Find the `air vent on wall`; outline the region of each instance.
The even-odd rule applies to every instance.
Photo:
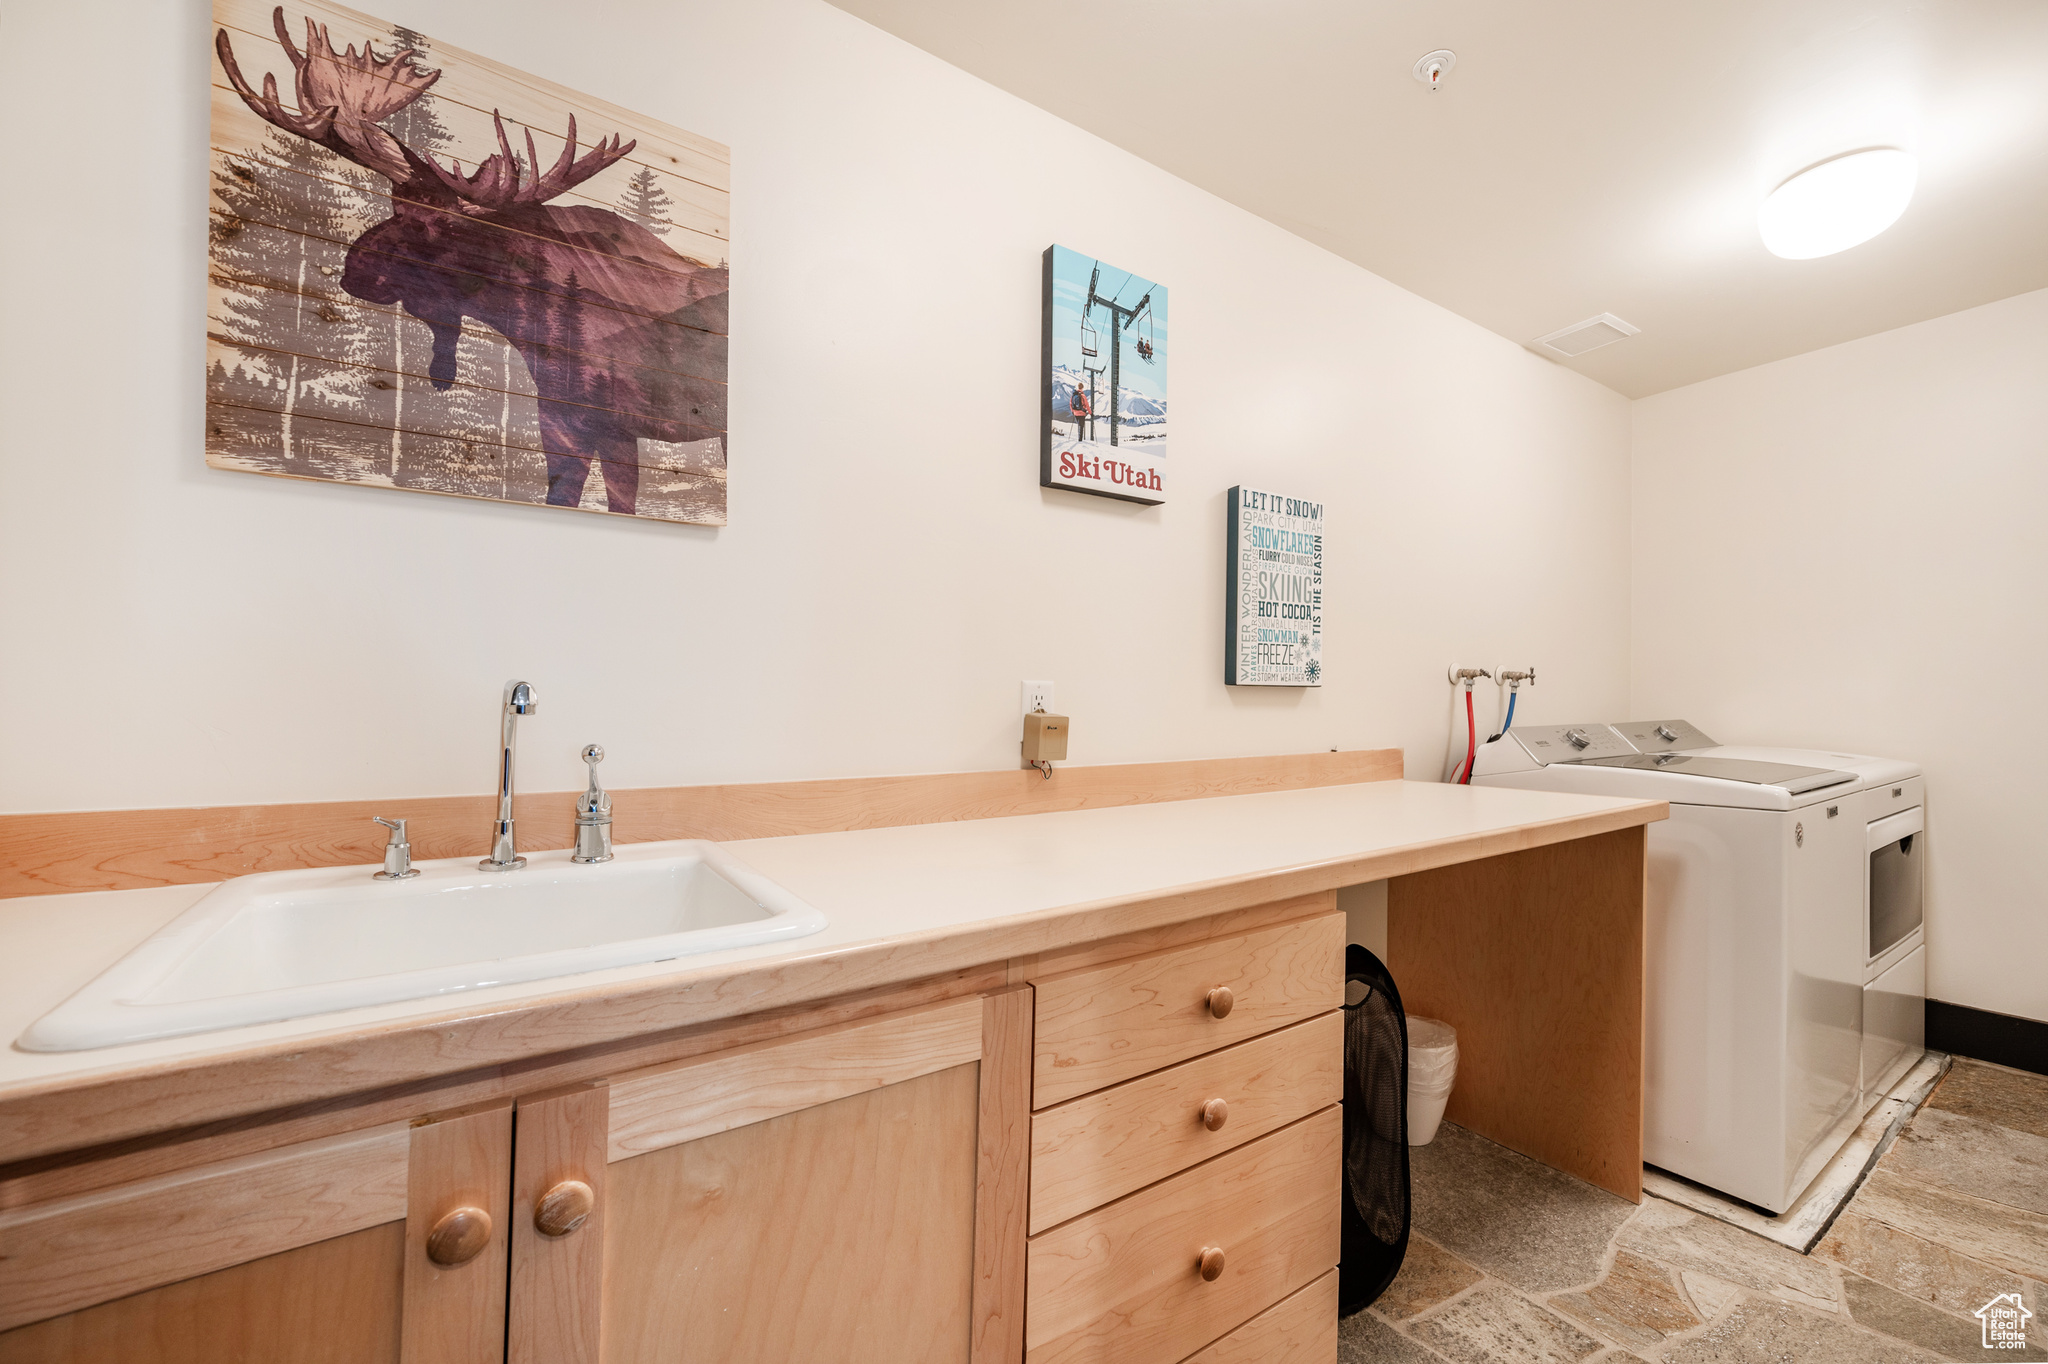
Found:
[[[1639,333],[1640,329],[1611,314],[1604,313],[1536,339],[1530,345],[1568,359]]]

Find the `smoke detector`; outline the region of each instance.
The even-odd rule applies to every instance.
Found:
[[[1641,329],[1609,313],[1604,313],[1535,339],[1531,346],[1565,358],[1572,358],[1639,333]]]
[[[1414,79],[1434,90],[1440,88],[1443,79],[1456,64],[1456,54],[1449,50],[1438,50],[1426,54],[1418,59],[1413,68]]]

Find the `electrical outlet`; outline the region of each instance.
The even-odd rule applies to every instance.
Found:
[[[1027,715],[1041,709],[1051,713],[1055,711],[1054,700],[1054,683],[1048,680],[1044,681],[1024,680],[1021,685],[1022,713]]]

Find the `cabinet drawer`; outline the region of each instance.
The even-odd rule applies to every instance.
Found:
[[[1343,1015],[1332,1012],[1036,1113],[1032,1120],[1031,1231],[1035,1233],[1292,1123],[1342,1099]],[[1205,1105],[1221,1100],[1221,1125],[1212,1129],[1204,1121]]]
[[[1032,1239],[1027,1252],[1026,1364],[1175,1364],[1331,1270],[1339,1254],[1341,1110],[1334,1107]],[[1202,1278],[1200,1262],[1209,1247],[1222,1250],[1222,1270],[1212,1281]]]
[[[1192,1357],[1184,1364],[1333,1364],[1337,1355],[1339,1311],[1339,1274],[1333,1270]]]
[[[1331,915],[1046,977],[1035,981],[1034,1108],[1043,1108],[1339,1007],[1343,996],[1344,916]],[[1220,1017],[1210,1000],[1218,989],[1230,992],[1229,1011]]]

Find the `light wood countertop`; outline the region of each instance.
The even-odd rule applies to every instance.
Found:
[[[824,911],[827,929],[795,942],[213,1033],[76,1053],[32,1054],[10,1046],[22,1029],[212,889],[185,886],[0,899],[0,1090],[0,1164],[74,1147],[449,1075],[1033,955],[1098,938],[1643,824],[1667,817],[1665,803],[1405,781],[1378,782],[1109,808],[744,840],[724,845],[738,858]]]

